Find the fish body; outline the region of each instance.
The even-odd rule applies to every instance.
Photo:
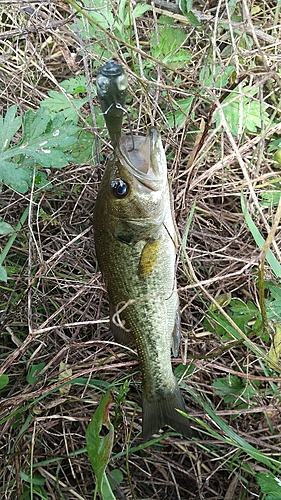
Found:
[[[142,375],[143,438],[147,439],[165,425],[169,425],[185,436],[191,436],[188,420],[175,409],[185,410],[185,406],[171,366],[171,346],[175,355],[177,354],[180,335],[180,326],[179,303],[175,280],[176,234],[171,206],[171,197],[168,183],[166,160],[160,135],[155,128],[151,128],[146,137],[134,136],[134,150],[130,150],[131,138],[126,136],[122,137],[106,167],[97,198],[94,213],[94,227],[96,254],[106,285],[109,297],[111,322],[111,327],[117,341],[125,345],[134,342],[138,352]]]

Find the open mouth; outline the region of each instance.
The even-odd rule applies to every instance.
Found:
[[[146,136],[133,136],[134,149],[132,149],[132,138],[129,136],[125,136],[121,137],[119,147],[120,152],[123,158],[126,162],[126,168],[143,184],[147,187],[153,190],[158,190],[163,181],[165,165],[160,160],[160,147],[159,140],[161,143],[160,135],[156,128],[150,128]]]

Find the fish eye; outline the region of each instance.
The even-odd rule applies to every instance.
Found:
[[[128,193],[129,192],[129,188],[126,182],[119,178],[116,178],[118,179],[114,179],[111,183],[111,186],[113,193],[115,197],[120,199],[125,197]]]

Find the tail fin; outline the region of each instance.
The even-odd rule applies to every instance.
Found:
[[[164,425],[169,425],[185,437],[191,437],[192,435],[188,419],[179,413],[176,408],[186,412],[185,405],[178,386],[176,384],[174,391],[166,397],[161,397],[150,402],[143,393],[143,400],[142,429],[143,439],[146,440],[150,438],[153,434],[158,432]]]

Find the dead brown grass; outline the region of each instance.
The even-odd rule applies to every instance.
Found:
[[[6,262],[11,268],[11,278],[7,286],[1,286],[1,348],[2,370],[10,376],[9,390],[1,401],[1,439],[2,499],[20,499],[32,470],[44,478],[48,499],[89,499],[93,497],[94,478],[85,449],[85,431],[102,393],[103,383],[120,385],[130,379],[130,390],[125,402],[119,404],[116,390],[116,406],[120,411],[116,428],[114,455],[121,454],[109,466],[122,470],[125,479],[116,491],[116,497],[122,499],[251,499],[258,498],[259,491],[251,476],[234,466],[232,471],[228,465],[237,450],[206,435],[201,442],[202,446],[174,437],[168,437],[158,444],[126,456],[126,447],[140,444],[140,380],[137,357],[131,352],[116,346],[108,329],[107,295],[96,263],[91,220],[95,198],[103,168],[94,157],[90,163],[82,166],[72,165],[51,173],[54,189],[40,194],[34,204],[33,194],[21,195],[4,186],[0,198],[0,217],[12,224],[17,223],[25,207],[30,206],[30,218],[18,235]],[[196,5],[203,16],[211,17],[200,29],[189,25],[177,14],[178,24],[186,29],[186,45],[192,56],[192,63],[185,67],[169,69],[158,61],[148,80],[145,76],[145,56],[150,32],[157,27],[156,20],[163,11],[170,17],[172,3],[156,2],[150,11],[135,21],[137,50],[133,61],[140,69],[141,80],[135,76],[132,58],[125,58],[126,47],[120,43],[120,52],[112,51],[111,35],[91,42],[106,47],[125,67],[129,76],[133,128],[142,131],[149,122],[158,125],[163,132],[175,200],[175,214],[181,234],[185,233],[187,221],[194,202],[196,207],[190,226],[186,249],[188,263],[179,258],[178,275],[182,312],[183,337],[182,350],[184,358],[196,365],[192,377],[183,377],[186,385],[210,399],[223,419],[246,440],[266,453],[279,456],[281,427],[277,401],[272,395],[267,399],[263,390],[254,397],[255,409],[243,409],[238,419],[232,419],[234,411],[226,408],[210,386],[215,379],[234,373],[251,383],[252,377],[265,388],[268,383],[255,356],[241,342],[224,350],[222,340],[208,331],[203,323],[211,298],[227,293],[246,302],[250,300],[258,304],[257,273],[260,254],[241,213],[240,196],[242,187],[248,202],[248,208],[265,238],[274,216],[274,208],[261,213],[258,195],[264,185],[273,186],[280,178],[280,169],[266,150],[270,137],[280,133],[281,126],[274,124],[259,135],[246,135],[242,129],[238,137],[233,137],[228,128],[208,130],[200,152],[189,166],[188,161],[194,150],[194,141],[203,117],[202,130],[210,117],[213,102],[221,109],[219,89],[204,88],[209,104],[200,95],[199,71],[212,60],[224,70],[230,64],[235,66],[238,76],[246,72],[249,85],[258,87],[261,102],[266,102],[279,120],[280,81],[277,72],[280,61],[280,20],[277,6],[256,2],[251,6],[259,8],[255,14],[249,14],[248,4],[245,0],[241,5],[244,24],[229,31],[217,26],[218,21],[228,17],[228,4]],[[17,104],[21,113],[30,108],[37,108],[50,89],[58,89],[62,80],[85,72],[82,58],[92,78],[104,59],[83,45],[79,33],[74,34],[69,25],[76,19],[66,2],[0,2],[1,22],[0,47],[1,112],[5,112],[10,105]],[[163,103],[172,110],[178,100],[189,96],[192,91],[196,96],[192,111],[181,128],[168,126],[163,111]],[[202,411],[201,405],[186,391],[186,401],[190,414],[212,424]],[[44,363],[43,371],[32,386],[26,379],[30,365]],[[252,47],[244,47],[239,38],[246,32],[252,41]],[[276,234],[273,247],[276,255],[280,257],[280,235]],[[110,150],[106,141],[101,141],[100,152],[104,159]],[[269,349],[262,339],[255,339],[256,346]],[[62,380],[74,382],[61,388]],[[265,271],[269,279],[273,278],[269,268]]]

